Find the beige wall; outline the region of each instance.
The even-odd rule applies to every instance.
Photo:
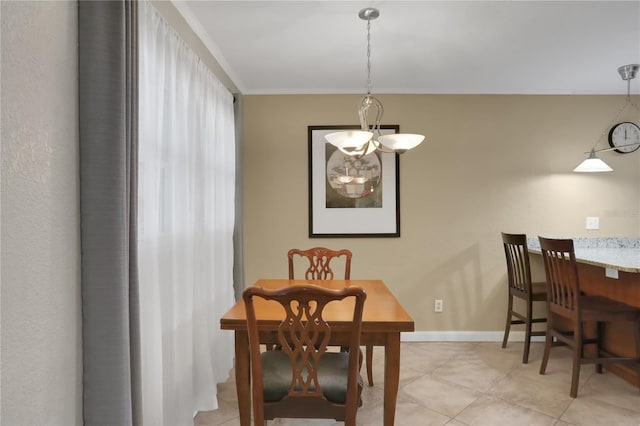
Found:
[[[307,125],[356,124],[360,95],[294,95],[290,96],[245,96],[244,199],[246,286],[261,277],[287,277],[286,253],[289,248],[307,248],[317,245],[351,249],[354,254],[352,278],[383,278],[414,319],[417,331],[496,331],[504,328],[506,273],[500,237],[501,231],[551,236],[640,236],[640,150],[632,154],[602,153],[602,157],[616,170],[609,174],[580,174],[571,172],[608,126],[624,102],[624,96],[380,95],[385,108],[384,124],[400,124],[401,131],[427,134],[426,143],[400,157],[401,237],[365,239],[308,239]],[[600,216],[600,231],[585,231],[585,216]],[[433,313],[434,298],[444,299],[444,313]],[[637,119],[628,107],[618,121]],[[598,147],[607,147],[606,134]]]
[[[1,291],[1,424],[11,425],[82,424],[82,381],[79,226],[77,69],[77,4],[73,2],[13,2],[1,1],[2,42],[1,55],[2,134]]]

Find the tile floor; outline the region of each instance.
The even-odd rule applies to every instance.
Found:
[[[529,364],[521,364],[522,343],[512,342],[503,350],[497,342],[429,342],[424,343],[401,343],[401,373],[395,424],[401,426],[446,425],[450,426],[477,425],[552,425],[565,426],[574,425],[623,426],[640,425],[640,391],[621,379],[609,373],[595,374],[593,365],[582,366],[578,399],[569,398],[571,357],[568,348],[553,347],[546,375],[538,375],[543,343],[532,343]],[[376,348],[374,355],[374,386],[363,388],[363,406],[358,410],[357,425],[382,425],[383,355],[382,348]],[[195,426],[239,425],[234,381],[232,377],[226,382],[219,385],[219,410],[198,413],[194,422]],[[305,426],[309,425],[326,426],[344,424],[330,420],[312,420],[276,419],[268,425]]]

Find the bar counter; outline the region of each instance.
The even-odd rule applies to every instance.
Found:
[[[640,238],[621,237],[617,238],[613,237],[605,238],[592,238],[581,237],[577,238],[573,238],[575,254],[577,262],[631,273],[640,273]],[[529,237],[527,243],[529,251],[537,254],[541,254],[539,241],[537,237]],[[549,237],[552,238],[571,238],[569,237]]]
[[[586,294],[605,296],[640,308],[640,238],[617,237],[595,238],[575,237],[573,241],[581,289]],[[611,351],[626,355],[632,355],[634,351],[632,339],[632,329],[633,323],[619,323],[617,324],[607,324],[604,331],[604,346]],[[635,385],[640,387],[640,380],[635,371],[625,366],[613,364],[608,369],[613,373]],[[542,276],[544,274],[538,237],[529,237],[527,243],[530,253],[539,256],[532,256],[532,267],[542,268]],[[548,238],[572,238],[551,236]]]

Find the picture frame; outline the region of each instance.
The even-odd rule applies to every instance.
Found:
[[[326,134],[344,130],[357,130],[361,127],[357,125],[336,126],[308,126],[309,214],[309,238],[351,238],[400,237],[399,155],[395,153],[382,153],[377,151],[359,159],[342,153],[325,139]],[[381,125],[380,130],[381,134],[399,133],[399,125]]]

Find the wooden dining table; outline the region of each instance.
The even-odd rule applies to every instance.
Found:
[[[364,288],[367,296],[364,306],[361,334],[361,345],[371,344],[385,347],[384,370],[384,409],[383,425],[390,426],[394,424],[397,396],[399,385],[400,359],[400,332],[413,332],[415,323],[382,280],[300,280],[278,279],[260,279],[253,285],[271,289],[281,288],[306,283],[310,283],[328,288],[337,289],[353,286]],[[241,426],[249,426],[251,417],[250,386],[250,360],[245,308],[241,299],[220,319],[221,330],[232,330],[235,334],[235,375]],[[349,313],[353,310],[348,301],[338,302],[335,308],[325,312],[325,317],[331,327],[331,344],[338,345],[347,344],[350,331]],[[277,343],[276,326],[282,318],[281,308],[266,303],[256,306],[256,314],[260,331],[260,339],[263,344]]]

